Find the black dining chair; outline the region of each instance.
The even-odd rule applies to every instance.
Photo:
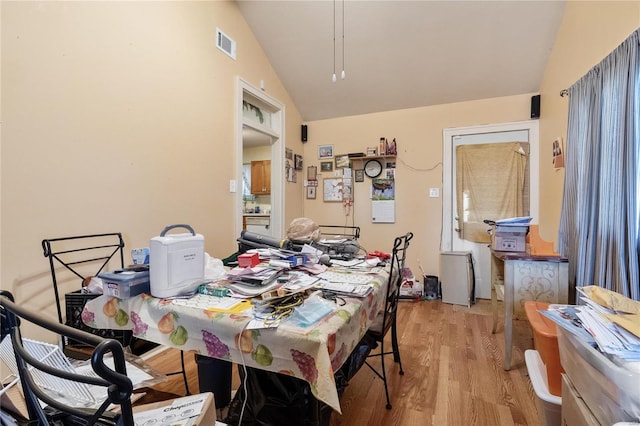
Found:
[[[398,363],[399,367],[399,374],[404,375],[400,356],[397,333],[397,312],[399,300],[399,293],[402,281],[407,251],[410,241],[413,237],[413,233],[409,232],[407,234],[395,238],[390,263],[389,277],[386,292],[386,296],[383,309],[379,312],[366,334],[379,344],[379,352],[370,354],[367,358],[380,357],[381,367],[379,371],[365,359],[365,364],[382,380],[384,384],[387,403],[386,408],[391,409],[385,361],[386,355],[393,355],[394,362]],[[391,350],[385,350],[385,337],[390,330],[391,332]]]
[[[85,304],[90,300],[101,295],[84,291],[86,286],[90,279],[107,270],[124,268],[124,242],[121,233],[107,233],[47,239],[42,240],[43,253],[49,262],[59,323],[67,325],[102,337],[116,340],[135,355],[141,355],[155,348],[158,344],[134,337],[131,330],[94,329],[84,324],[82,320],[82,314]],[[70,357],[78,359],[88,359],[86,344],[67,337],[62,337],[62,345],[64,353]],[[186,395],[190,394],[185,366],[184,354],[181,350],[181,370],[164,374],[170,375],[182,374]],[[74,281],[75,290],[61,295],[60,288],[69,288],[67,284],[70,280]],[[65,311],[63,316],[62,303],[62,296],[64,296]],[[63,270],[68,273],[62,275]],[[77,285],[78,278],[81,285]]]
[[[3,324],[2,329],[9,334],[16,367],[22,388],[30,424],[47,425],[53,424],[76,425],[117,425],[134,426],[131,398],[133,387],[132,381],[126,374],[125,354],[122,345],[116,340],[103,338],[53,321],[14,302],[13,295],[8,291],[0,290],[0,318]],[[79,341],[92,348],[91,363],[93,374],[84,375],[65,367],[52,352],[42,356],[42,349],[34,351],[22,337],[20,326],[21,322],[28,322],[39,327],[44,332],[51,332]],[[121,412],[115,413],[109,409],[112,404],[119,406]],[[105,360],[112,358],[113,366],[109,367]],[[97,388],[105,388],[102,393],[95,392]],[[54,345],[55,349],[59,351],[59,347]]]

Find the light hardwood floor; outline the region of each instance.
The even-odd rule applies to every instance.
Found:
[[[443,303],[439,301],[403,302],[398,312],[400,349],[405,374],[400,377],[396,363],[387,368],[393,409],[387,411],[383,383],[364,365],[352,379],[341,397],[342,414],[334,412],[331,418],[331,426],[356,425],[536,425],[542,424],[535,405],[535,394],[530,383],[524,359],[524,351],[533,347],[532,333],[528,321],[514,321],[512,367],[510,371],[503,371],[504,341],[501,322],[497,334],[491,334],[491,309],[489,300],[480,300],[470,308]],[[179,364],[178,351],[167,351],[150,360],[150,364],[163,371],[174,371]],[[191,391],[198,391],[197,372],[192,355],[186,354]],[[184,394],[184,389],[180,377],[174,376],[159,389]],[[238,374],[234,371],[233,389],[239,386]]]

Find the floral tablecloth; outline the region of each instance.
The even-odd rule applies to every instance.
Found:
[[[171,300],[155,298],[146,293],[126,300],[104,295],[90,301],[85,305],[82,315],[83,322],[92,328],[132,329],[134,336],[164,345],[260,369],[297,377],[308,382],[315,397],[341,412],[334,374],[351,353],[359,342],[382,306],[388,273],[367,274],[374,290],[365,298],[344,298],[345,304],[341,306],[337,304],[334,312],[309,329],[305,334],[282,328],[256,329],[244,329],[253,318],[248,310],[242,313],[225,313],[174,304]]]

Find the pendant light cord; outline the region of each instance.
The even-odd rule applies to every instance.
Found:
[[[345,42],[344,44],[345,36],[345,30],[344,32],[345,24],[344,26],[345,20],[345,0],[342,0],[342,69],[341,78],[344,79],[346,75],[345,74]]]
[[[334,0],[333,3],[333,69],[332,82],[335,83],[336,81],[336,71],[335,73],[336,68],[335,64],[336,62],[336,36],[335,38],[336,28],[335,22],[336,20],[336,0]]]
[[[333,0],[333,70],[332,81],[334,84],[337,80],[336,73],[336,0]],[[341,79],[345,79],[345,30],[344,32],[345,25],[345,0],[342,0],[342,66]]]

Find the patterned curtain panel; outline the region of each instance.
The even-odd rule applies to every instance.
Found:
[[[481,243],[490,243],[490,237],[487,233],[488,226],[482,221],[522,216],[524,211],[523,198],[527,157],[525,150],[520,142],[463,145],[456,147],[456,189],[458,224],[461,238],[470,241]]]
[[[640,30],[636,31],[605,59],[569,88],[569,112],[564,189],[559,234],[559,247],[561,255],[569,259],[569,274],[570,290],[576,286],[597,285],[619,293],[636,300],[640,300],[639,261],[639,212],[638,203],[640,151],[640,61],[639,35]]]

